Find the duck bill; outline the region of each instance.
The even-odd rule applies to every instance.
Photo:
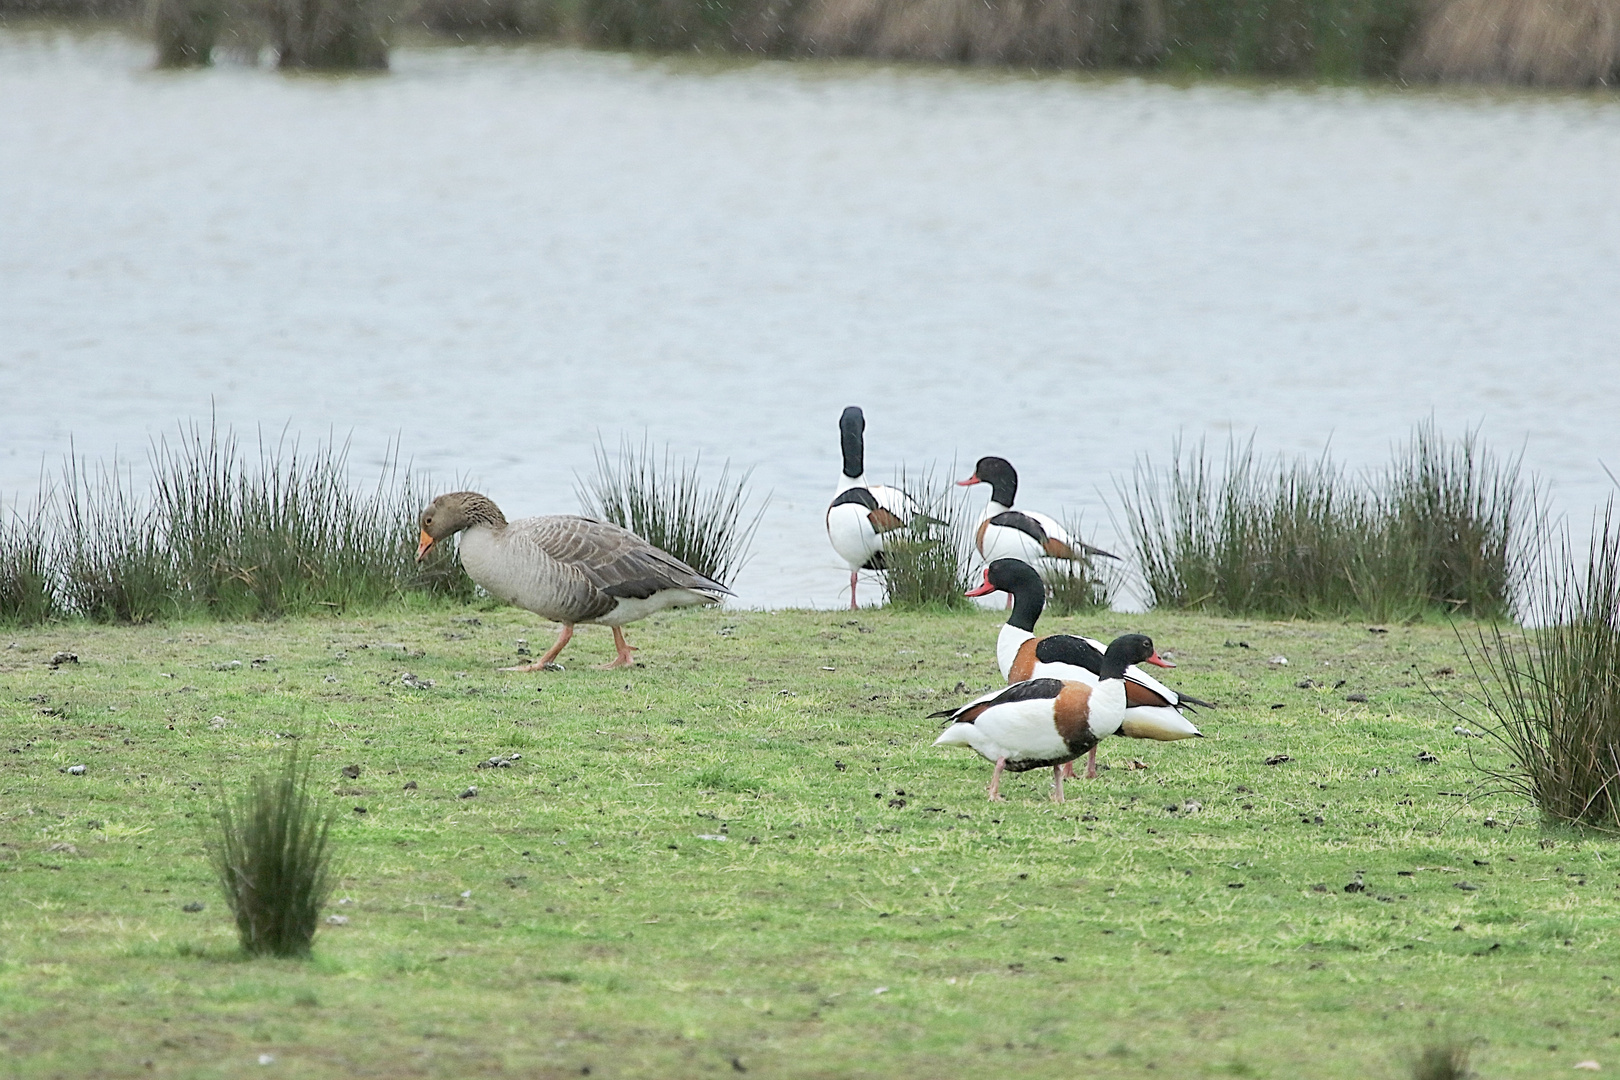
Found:
[[[1153,655],[1146,659],[1146,663],[1165,668],[1175,668],[1175,664],[1162,658],[1155,652]]]
[[[956,482],[956,486],[971,486],[983,482],[975,473],[966,479]]]
[[[982,597],[998,590],[990,583],[988,570],[986,570],[983,584],[965,593],[965,596],[971,598]]]
[[[416,556],[416,560],[419,564],[424,560],[429,550],[433,547],[436,542],[424,529],[420,533],[418,550]]]

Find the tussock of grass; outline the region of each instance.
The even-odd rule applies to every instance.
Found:
[[[233,432],[192,425],[172,444],[162,439],[151,452],[152,488],[137,495],[129,466],[118,461],[93,464],[70,454],[59,493],[46,486],[27,515],[12,514],[0,523],[0,620],[29,624],[61,615],[77,615],[96,621],[138,623],[158,618],[203,615],[232,619],[381,606],[411,591],[470,600],[475,589],[447,550],[418,567],[414,560],[415,517],[427,492],[391,451],[370,491],[351,486],[346,447],[319,443],[307,452],[294,440],[260,441],[256,460],[243,453]]]
[[[381,30],[388,16],[380,0],[259,0],[259,16],[268,28],[271,40],[277,50],[279,67],[327,70],[380,70],[388,67],[388,46]]]
[[[302,753],[297,742],[283,756],[278,775],[255,774],[239,797],[224,796],[217,812],[217,832],[208,838],[211,862],[235,921],[241,946],[246,954],[291,957],[308,956],[319,924],[320,914],[337,883],[329,839],[336,808],[323,809],[311,790],[311,755]]]
[[[0,625],[31,625],[49,620],[57,614],[57,599],[52,580],[51,563],[45,529],[50,499],[43,490],[26,510],[0,503]]]
[[[971,587],[974,550],[967,502],[948,478],[940,480],[929,470],[912,479],[903,470],[896,485],[910,496],[919,509],[905,528],[888,535],[883,552],[887,604],[903,611],[964,611],[973,607],[964,594]]]
[[[769,499],[764,500],[750,518],[747,514],[751,468],[732,480],[729,461],[723,464],[713,486],[705,486],[701,473],[701,455],[691,463],[675,463],[666,444],[661,463],[646,438],[639,446],[622,439],[616,460],[598,443],[595,473],[575,488],[584,515],[624,527],[714,580],[729,585],[747,560],[749,547]]]
[[[1559,820],[1620,830],[1620,526],[1612,500],[1594,532],[1582,566],[1565,532],[1552,550],[1548,572],[1535,585],[1529,629],[1521,639],[1495,628],[1488,641],[1480,636],[1475,663],[1484,676],[1485,705],[1497,725],[1495,733],[1509,749],[1516,768],[1487,770],[1499,783],[1528,797],[1547,815]]]
[[[1202,442],[1184,455],[1178,441],[1168,468],[1157,470],[1145,459],[1138,463],[1131,485],[1119,489],[1147,588],[1155,605],[1304,618],[1358,614],[1378,620],[1418,617],[1431,608],[1493,618],[1509,610],[1524,570],[1525,530],[1538,522],[1536,493],[1521,480],[1517,458],[1500,463],[1471,432],[1451,445],[1426,423],[1396,453],[1387,470],[1359,478],[1349,476],[1325,454],[1317,460],[1257,460],[1251,444],[1228,443],[1222,468],[1217,474]]]
[[[1446,0],[1435,5],[1402,69],[1409,76],[1459,82],[1514,83],[1551,86],[1613,85],[1620,80],[1620,2],[1609,0]]]
[[[1424,1047],[1413,1059],[1411,1073],[1413,1080],[1472,1080],[1477,1074],[1470,1069],[1470,1047],[1464,1042],[1447,1042]]]
[[[1055,569],[1045,581],[1049,596],[1048,612],[1059,617],[1074,614],[1085,614],[1109,609],[1120,585],[1119,575],[1110,564],[1107,570],[1090,558],[1062,563],[1054,562]],[[1084,535],[1082,522],[1078,519],[1064,521],[1065,529],[1073,539]]]

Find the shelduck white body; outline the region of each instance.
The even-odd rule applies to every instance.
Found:
[[[1012,509],[1019,483],[1016,472],[1007,460],[997,457],[984,457],[977,462],[974,474],[958,483],[961,487],[987,482],[992,488],[992,495],[976,526],[974,543],[987,564],[1002,559],[1017,559],[1035,568],[1044,580],[1064,572],[1063,565],[1090,556],[1118,558],[1112,554],[1071,537],[1059,522],[1044,513]]]
[[[883,551],[889,534],[905,527],[920,512],[915,502],[900,489],[884,485],[867,485],[864,479],[864,415],[859,407],[852,406],[845,409],[840,420],[843,465],[834,498],[827,511],[826,524],[829,539],[835,551],[850,568],[850,608],[857,608],[856,589],[860,570],[884,570]]]
[[[1132,661],[1156,659],[1151,640],[1142,635],[1124,635],[1109,646],[1102,659],[1103,677],[1092,687],[1078,681],[1043,678],[1021,681],[956,708],[931,715],[949,717],[949,725],[934,745],[967,745],[995,764],[988,797],[999,800],[999,778],[1004,768],[1016,772],[1050,766],[1054,773],[1054,800],[1063,801],[1063,766],[1093,749],[1099,740],[1117,732],[1124,721],[1127,689],[1122,675]]]
[[[1037,637],[1033,631],[1044,606],[1044,591],[1038,577],[1028,564],[1018,560],[997,561],[985,569],[985,582],[967,595],[976,596],[999,590],[1008,592],[1013,598],[1013,610],[997,636],[997,662],[1003,676],[1012,682],[1043,677],[1073,680],[1095,685],[1105,645],[1095,639],[1062,635]],[[1124,723],[1119,733],[1127,737],[1171,741],[1203,735],[1179,710],[1194,705],[1210,707],[1209,703],[1180,694],[1133,664],[1124,673],[1128,704]],[[1158,666],[1173,667],[1169,662],[1156,658]]]

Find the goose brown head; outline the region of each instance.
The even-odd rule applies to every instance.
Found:
[[[419,520],[420,531],[417,561],[421,563],[435,543],[473,525],[484,524],[497,528],[504,527],[507,523],[501,511],[489,498],[477,492],[462,491],[439,495],[422,513]]]

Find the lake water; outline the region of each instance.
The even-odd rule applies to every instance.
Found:
[[[1416,421],[1432,415],[1450,432],[1471,424],[1554,483],[1559,506],[1580,522],[1614,489],[1599,460],[1620,472],[1620,102],[1613,97],[1236,86],[824,63],[717,63],[531,47],[400,48],[386,77],[291,77],[243,66],[156,74],[145,45],[113,34],[0,30],[0,494],[27,493],[65,451],[136,456],[183,417],[350,436],[363,475],[396,437],[416,466],[474,482],[512,515],[574,511],[575,472],[589,472],[595,441],[645,431],[679,451],[748,466],[773,499],[737,592],[745,605],[844,604],[847,575],[827,545],[821,519],[839,468],[836,417],[851,402],[867,412],[869,476],[1002,454],[1021,468],[1020,505],[1084,513],[1092,541],[1118,543],[1105,505],[1139,453],[1165,457],[1174,438],[1256,433],[1256,446],[1376,465]]]

